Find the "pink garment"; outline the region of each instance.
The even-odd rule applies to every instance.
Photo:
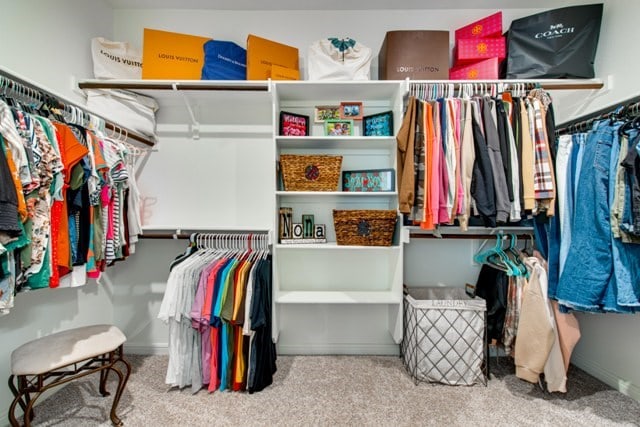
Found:
[[[455,116],[454,121],[455,125],[456,159],[457,168],[456,166],[456,182],[458,183],[457,190],[457,208],[456,215],[463,215],[465,208],[465,194],[462,176],[462,157],[461,122],[461,100],[456,98],[454,100]]]
[[[208,384],[209,378],[209,373],[204,371],[209,367],[204,364],[204,360],[210,358],[211,348],[209,339],[208,322],[202,317],[205,300],[207,276],[213,265],[207,266],[201,271],[195,296],[190,312],[190,316],[193,328],[200,332],[201,336],[201,360],[203,361],[202,368],[202,378],[203,384]]]
[[[431,102],[433,117],[433,138],[431,159],[432,163],[431,175],[428,179],[428,184],[430,187],[429,192],[431,215],[436,226],[439,222],[439,209],[440,191],[441,159],[443,155],[442,150],[442,143],[440,129],[440,125],[438,109],[438,102]]]
[[[442,129],[441,122],[441,116],[440,114],[442,106],[441,102],[436,102],[436,105],[434,109],[434,126],[437,130],[437,137],[434,145],[437,145],[439,150],[439,167],[437,173],[437,184],[436,191],[438,195],[438,201],[437,205],[438,209],[437,219],[436,224],[444,224],[448,223],[450,219],[448,214],[447,205],[448,183],[446,159],[443,144],[443,134],[446,134],[446,129]]]
[[[215,279],[221,267],[224,263],[224,260],[217,260],[204,276],[205,284],[204,298],[202,306],[202,329],[200,330],[202,339],[202,368],[203,384],[209,384],[209,392],[216,389],[211,390],[211,377],[212,355],[217,349],[217,342],[214,347],[212,340],[212,335],[210,323],[211,309]],[[217,367],[216,374],[217,376]]]
[[[573,313],[564,313],[560,312],[557,300],[551,302],[553,307],[556,323],[559,339],[560,347],[564,361],[565,373],[568,370],[571,358],[572,352],[577,343],[580,339],[581,335],[579,323],[576,317]]]

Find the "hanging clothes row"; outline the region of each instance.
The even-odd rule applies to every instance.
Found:
[[[272,383],[273,375],[276,371],[276,350],[272,338],[271,256],[268,249],[268,236],[264,234],[198,234],[192,236],[190,247],[170,264],[170,272],[158,317],[169,325],[169,360],[165,383],[180,388],[190,386],[194,393],[205,387],[209,392],[226,390],[255,392],[260,391]]]
[[[598,312],[634,313],[640,310],[640,137],[638,109],[638,102],[613,108],[607,113],[564,128],[557,139],[557,154],[555,160],[556,180],[558,184],[558,214],[539,234],[548,242],[544,247],[548,253],[549,271],[549,296],[560,303],[564,309]]]
[[[511,235],[509,248],[503,248],[502,234],[498,233],[494,247],[476,254],[474,260],[482,265],[475,288],[475,295],[483,298],[487,303],[487,331],[490,342],[494,345],[502,345],[506,355],[513,357],[516,368],[516,376],[531,383],[539,383],[542,372],[549,392],[566,392],[567,373],[572,352],[580,337],[580,330],[576,317],[571,313],[561,313],[557,303],[548,300],[548,275],[547,264],[538,251],[530,253],[518,250],[515,236]]]
[[[141,230],[139,194],[135,180],[134,161],[142,152],[104,130],[104,121],[70,106],[60,109],[57,102],[49,103],[36,92],[3,77],[0,81],[0,166],[1,181],[0,194],[0,313],[5,314],[13,307],[15,293],[21,290],[31,289],[82,286],[91,278],[98,278],[108,265],[125,258],[130,254]]]
[[[398,152],[397,168],[400,211],[406,215],[406,222],[430,231],[439,225],[458,223],[462,230],[466,230],[473,218],[479,215],[483,225],[493,227],[508,223],[518,223],[530,214],[544,213],[550,216],[554,215],[555,186],[548,135],[555,135],[552,101],[548,93],[538,88],[526,92],[521,88],[500,92],[504,87],[500,85],[479,86],[461,85],[456,97],[452,85],[435,85],[433,90],[424,89],[422,85],[411,88],[403,121],[397,136]],[[494,93],[474,93],[481,88]]]

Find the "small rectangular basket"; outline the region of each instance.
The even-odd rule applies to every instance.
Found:
[[[397,220],[397,212],[394,210],[339,210],[333,209],[334,226],[338,245],[381,246],[391,246]]]
[[[280,156],[280,165],[283,177],[285,191],[338,191],[341,171],[342,156],[318,155],[286,155],[284,154]]]

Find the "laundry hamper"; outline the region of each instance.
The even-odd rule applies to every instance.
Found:
[[[486,327],[486,301],[480,298],[473,299],[467,296],[463,288],[443,287],[428,287],[424,288],[409,288],[405,294],[404,303],[404,329],[401,350],[404,365],[416,384],[422,382],[441,383],[451,385],[460,385],[487,384],[488,372],[488,353]]]

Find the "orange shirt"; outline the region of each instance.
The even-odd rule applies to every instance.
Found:
[[[58,225],[58,230],[56,242],[57,246],[55,265],[57,265],[60,275],[68,274],[72,269],[71,251],[68,221],[68,210],[66,196],[66,191],[70,181],[72,168],[88,154],[88,149],[81,144],[68,126],[59,122],[54,122],[57,133],[61,157],[64,167],[63,171],[64,183],[62,193],[64,198],[62,203]],[[58,286],[54,282],[49,285]]]

